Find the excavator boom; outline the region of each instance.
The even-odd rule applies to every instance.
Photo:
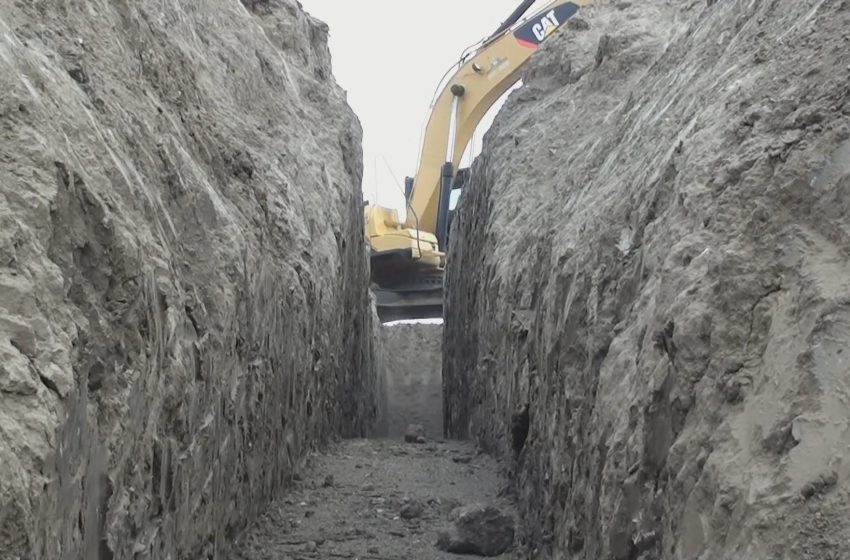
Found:
[[[409,201],[412,212],[408,212],[407,226],[438,234],[447,225],[440,223],[441,196],[448,196],[441,188],[443,165],[450,161],[456,169],[475,130],[486,113],[499,98],[518,81],[529,58],[550,35],[578,12],[581,6],[589,0],[553,2],[511,31],[488,39],[476,53],[461,64],[437,98],[432,110],[426,130],[417,172]],[[452,134],[452,122],[456,123]]]
[[[401,319],[438,317],[442,315],[442,275],[445,265],[449,219],[449,200],[458,165],[475,130],[486,113],[520,78],[524,67],[531,55],[555,32],[591,0],[555,0],[525,20],[519,21],[535,1],[524,0],[493,34],[483,40],[473,52],[463,58],[434,101],[425,133],[416,176],[406,184],[407,219],[400,223],[396,211],[374,206],[366,208],[366,236],[370,240],[373,288],[377,298],[379,316],[385,321]]]

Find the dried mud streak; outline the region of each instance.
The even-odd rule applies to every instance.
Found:
[[[12,3],[0,5],[0,475],[0,558],[191,558],[223,558],[229,541],[272,498],[281,492],[309,448],[338,435],[364,436],[377,414],[367,259],[362,230],[360,127],[331,76],[326,26],[303,13],[294,0],[243,3],[224,0],[201,2],[118,1]]]
[[[750,1],[658,1],[635,3],[599,1],[534,57],[521,89],[510,96],[489,134],[458,207],[448,268],[444,353],[445,421],[450,435],[469,436],[486,448],[511,460],[523,518],[542,558],[621,559],[837,559],[850,555],[850,455],[850,403],[846,351],[850,343],[850,72],[845,55],[850,44],[849,2]],[[530,433],[517,455],[512,448],[512,414],[529,403]]]
[[[458,558],[436,550],[437,532],[446,525],[451,508],[484,500],[510,511],[510,501],[497,496],[504,486],[494,459],[478,454],[470,444],[449,442],[420,445],[405,445],[393,440],[348,440],[323,453],[310,457],[309,473],[287,497],[274,503],[256,525],[239,538],[234,548],[233,560],[259,560],[333,558],[388,560],[417,559],[428,560]],[[401,519],[399,513],[405,498],[417,500],[425,506],[423,516],[408,521]],[[332,486],[324,486],[327,476],[332,477]],[[512,558],[512,552],[495,558]],[[463,463],[454,462],[454,457],[468,461]]]

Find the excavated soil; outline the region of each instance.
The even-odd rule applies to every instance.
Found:
[[[303,477],[287,497],[274,503],[257,524],[234,544],[233,560],[278,560],[347,559],[380,560],[431,560],[459,558],[435,549],[438,531],[446,525],[451,510],[459,506],[484,501],[510,511],[511,501],[504,493],[506,486],[493,459],[477,453],[470,444],[452,442],[409,445],[392,440],[348,440],[324,452],[310,456]],[[422,514],[408,520],[403,518],[400,512],[411,500],[423,505]],[[510,552],[494,558],[526,558],[526,554]]]

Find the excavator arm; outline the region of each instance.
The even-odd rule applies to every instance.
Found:
[[[426,128],[416,176],[406,184],[407,219],[400,223],[396,210],[370,205],[365,211],[366,235],[370,242],[373,288],[377,297],[379,314],[384,321],[402,319],[440,317],[442,313],[442,280],[447,244],[450,194],[458,165],[475,130],[486,113],[500,97],[518,81],[529,58],[552,34],[592,0],[554,0],[533,15],[520,22],[535,0],[524,0],[502,25],[459,62],[456,70],[444,83],[434,102]]]
[[[476,128],[486,113],[499,98],[519,80],[524,67],[530,57],[549,36],[578,12],[581,6],[588,4],[589,0],[554,1],[514,29],[499,33],[486,40],[476,53],[461,64],[439,95],[433,107],[426,130],[417,172],[409,201],[410,210],[405,225],[436,234],[444,242],[446,224],[442,218],[443,199],[449,195],[442,187],[445,163],[450,163],[455,171]]]

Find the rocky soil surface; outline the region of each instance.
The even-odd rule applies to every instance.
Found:
[[[524,82],[498,116],[460,202],[452,232],[445,339],[446,422],[450,434],[465,435],[510,461],[521,511],[541,558],[823,560],[850,557],[850,78],[850,3],[842,1],[751,0],[617,2],[602,0],[583,10],[535,56]]]
[[[234,547],[233,560],[297,560],[345,558],[367,560],[431,560],[459,558],[436,548],[442,534],[451,528],[452,511],[457,515],[470,508],[482,512],[494,507],[498,515],[511,517],[511,500],[504,494],[505,484],[493,459],[477,453],[471,445],[451,442],[411,445],[392,440],[350,440],[310,457],[303,478],[295,483],[294,492],[274,503],[256,525],[240,538]],[[486,543],[498,543],[509,537],[511,526],[494,524],[487,533],[478,523],[464,541],[468,544],[483,535]],[[493,558],[525,558],[521,535],[517,533],[512,549]]]
[[[295,0],[245,0],[0,2],[0,555],[1,559],[224,558],[227,544],[285,485],[308,450],[335,435],[363,436],[377,415],[367,263],[362,231],[360,129],[331,73],[326,26],[303,13]]]
[[[441,349],[442,325],[423,323],[385,325],[380,328],[379,339],[382,372],[385,385],[385,408],[380,423],[379,434],[393,438],[403,436],[408,425],[415,424],[423,426],[427,437],[438,438],[443,436],[442,375],[442,354]]]

